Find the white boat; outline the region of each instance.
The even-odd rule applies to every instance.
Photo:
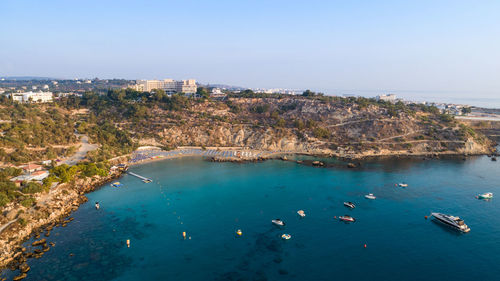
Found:
[[[239,229],[236,231],[236,235],[238,236],[242,236],[242,231],[243,230]]]
[[[431,215],[439,221],[460,231],[464,232],[468,232],[471,230],[470,229],[461,218],[454,216],[444,214],[440,213],[431,213]]]
[[[365,198],[373,200],[376,199],[376,195],[375,197],[372,193],[365,195]]]
[[[285,240],[289,240],[291,237],[291,235],[289,234],[284,234],[280,237]]]
[[[301,217],[305,217],[306,216],[304,211],[303,210],[299,210],[298,212],[297,210],[297,214]]]
[[[351,202],[345,202],[343,203],[344,205],[345,206],[352,209],[355,208],[355,204]]]
[[[355,218],[352,217],[348,215],[343,215],[345,216],[339,216],[339,219],[346,222],[355,222]]]
[[[489,199],[493,198],[493,193],[489,192],[488,193],[480,194],[477,196],[476,197],[476,198],[481,199]]]
[[[401,187],[408,187],[408,184],[404,183],[399,183],[398,186]]]
[[[278,218],[278,219],[271,220],[273,221],[271,222],[275,225],[280,226],[285,226],[285,224],[282,220]]]

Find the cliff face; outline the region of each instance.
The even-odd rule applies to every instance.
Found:
[[[261,150],[276,150],[306,153],[314,153],[353,157],[395,154],[481,154],[491,152],[492,142],[455,120],[441,120],[442,116],[418,110],[418,108],[405,108],[394,113],[391,108],[370,104],[362,107],[358,104],[341,101],[327,101],[297,98],[265,99],[253,99],[237,98],[224,103],[214,102],[195,103],[188,110],[174,113],[154,108],[154,129],[147,131],[148,137],[137,138],[142,145],[161,145],[171,147],[186,145],[230,147],[248,147]],[[129,128],[140,135],[146,132],[141,128]]]

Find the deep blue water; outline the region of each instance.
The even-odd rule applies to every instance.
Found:
[[[41,258],[28,261],[31,268],[27,280],[340,280],[346,278],[355,280],[500,280],[500,198],[485,202],[474,198],[477,193],[492,192],[500,197],[500,163],[491,161],[486,157],[475,157],[467,160],[387,160],[367,163],[361,169],[317,168],[281,161],[242,164],[206,162],[198,158],[168,160],[131,167],[132,171],[153,179],[154,183],[146,184],[127,174],[119,180],[125,187],[113,189],[108,185],[88,195],[89,201],[72,215],[76,219],[67,226],[54,229],[48,240],[57,244]],[[432,210],[461,216],[471,228],[471,233],[462,234],[425,218]],[[337,221],[334,216],[349,214],[358,219],[355,223],[347,224]],[[284,230],[276,229],[270,221],[281,217],[287,224]],[[354,201],[358,208],[347,210],[342,201]],[[308,216],[300,220],[295,212],[303,208]],[[378,198],[373,201],[363,198],[366,193],[374,193]],[[282,233],[291,233],[292,239],[287,241],[279,239]],[[400,189],[393,184],[406,181],[410,187]],[[243,236],[237,239],[234,232],[242,228]],[[101,209],[95,210],[94,201],[100,201]],[[188,240],[182,238],[182,231],[187,231]],[[126,239],[131,239],[131,248],[126,247]]]

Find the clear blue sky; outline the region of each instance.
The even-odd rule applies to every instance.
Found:
[[[438,0],[392,1],[298,1],[288,0],[246,1],[242,0],[220,1],[105,1],[50,1],[2,0],[0,4],[0,76],[23,76],[30,75],[67,78],[84,77],[146,79],[173,77],[177,79],[194,78],[201,82],[222,83],[251,87],[284,87],[293,88],[371,90],[405,90],[456,93],[476,93],[483,97],[500,97],[500,1],[442,1]]]

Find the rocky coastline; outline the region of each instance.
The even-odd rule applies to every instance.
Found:
[[[59,226],[63,227],[73,219],[69,215],[78,209],[80,205],[88,201],[85,194],[94,191],[106,183],[122,175],[122,171],[117,170],[105,177],[96,176],[85,179],[76,179],[73,183],[60,184],[37,200],[37,204],[29,210],[11,209],[6,216],[8,220],[21,219],[26,222],[25,226],[16,221],[5,228],[0,234],[0,270],[7,268],[14,271],[18,269],[19,273],[14,280],[21,280],[27,276],[30,267],[25,262],[31,258],[39,258],[55,244],[46,240],[53,228]],[[380,153],[352,153],[347,155],[325,150],[310,152],[299,151],[295,152],[278,152],[268,156],[251,158],[239,157],[228,158],[216,157],[207,157],[206,161],[217,162],[230,162],[239,163],[260,162],[272,159],[295,162],[302,165],[327,168],[358,168],[363,166],[363,161],[373,159],[402,158],[418,158],[423,160],[436,159],[447,157],[457,157],[465,160],[467,156],[480,155],[498,155],[497,150],[493,147],[463,151],[421,152],[414,153],[406,151],[384,151]],[[336,158],[341,161],[337,163],[308,159],[294,161],[293,156],[308,156],[318,158]],[[29,248],[21,245],[31,238],[35,240]],[[140,163],[158,160],[161,159],[150,159]]]
[[[64,227],[74,219],[70,217],[71,213],[77,210],[80,205],[88,201],[86,194],[96,190],[105,184],[122,175],[122,171],[114,171],[105,177],[96,176],[84,179],[79,178],[70,183],[60,184],[50,190],[48,194],[44,194],[39,197],[35,206],[31,208],[27,209],[14,208],[7,212],[7,219],[16,221],[7,226],[0,234],[0,272],[7,268],[14,271],[19,269],[19,273],[13,280],[20,280],[26,277],[30,268],[25,262],[31,258],[39,258],[55,244],[47,241],[53,228],[59,226]],[[29,247],[23,247],[22,244],[32,238],[35,240]]]

